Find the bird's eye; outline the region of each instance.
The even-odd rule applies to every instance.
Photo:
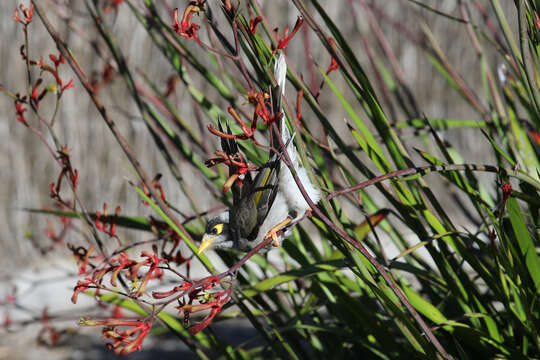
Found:
[[[221,233],[223,230],[223,224],[218,224],[214,226],[211,231],[212,234],[217,235],[221,234]]]

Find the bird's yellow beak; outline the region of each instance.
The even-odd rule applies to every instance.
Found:
[[[201,244],[198,249],[197,253],[200,255],[203,251],[212,246],[214,239],[215,241],[216,236],[209,236],[205,234],[203,237]]]

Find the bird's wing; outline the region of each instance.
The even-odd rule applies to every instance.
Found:
[[[257,211],[257,225],[256,230],[263,223],[274,203],[278,190],[279,175],[281,170],[281,148],[277,140],[273,148],[280,152],[279,154],[272,150],[270,153],[272,154],[269,160],[260,170],[250,186],[250,192],[254,194],[254,200]],[[292,141],[295,135],[291,136],[283,119],[280,125],[282,139],[286,148],[288,149],[289,155],[291,152]],[[256,234],[250,234],[249,239],[254,238],[258,235]]]
[[[222,137],[221,140],[221,147],[224,152],[229,155],[233,156],[239,153],[239,148],[237,143],[235,139],[230,139]],[[231,190],[233,194],[233,203],[238,203],[243,195],[242,193],[243,187],[241,186],[235,181],[231,186]],[[230,163],[229,168],[229,176],[236,174],[238,170],[236,166]],[[220,132],[225,133],[223,127],[222,122],[218,119],[218,127]],[[248,183],[251,182],[251,176],[248,171],[246,175],[246,180]],[[226,125],[227,129],[227,134],[232,135],[232,133],[229,125],[227,121]]]
[[[246,238],[251,241],[256,239],[260,229],[275,201],[278,190],[278,186],[279,174],[281,166],[281,160],[278,153],[281,152],[280,140],[272,124],[270,134],[270,140],[271,148],[268,161],[258,172],[254,179],[244,179],[242,193],[238,199],[235,198],[235,207],[231,224],[235,224],[239,227],[238,231]],[[277,62],[275,71],[278,84],[272,87],[271,92],[271,104],[273,114],[277,114],[282,113],[281,106],[282,97],[284,92],[286,72],[287,70],[284,54],[280,54]],[[285,129],[287,136],[281,139],[288,145],[291,139],[288,130]],[[279,121],[278,128],[280,133],[286,125],[283,121]],[[253,212],[256,212],[256,219],[253,218]],[[246,212],[252,212],[247,215]]]
[[[266,218],[275,200],[278,189],[278,183],[281,161],[280,157],[276,151],[281,152],[280,142],[273,126],[271,126],[270,137],[270,157],[268,161],[260,170],[250,186],[250,191],[254,197],[255,206],[257,210],[257,226],[247,239],[251,240],[257,237],[258,230]],[[286,64],[282,53],[276,65],[276,75],[279,83],[271,88],[271,104],[273,114],[277,114],[282,113],[281,106],[283,91],[285,85],[284,81],[286,72]],[[283,120],[278,122],[278,128],[280,132],[286,126]],[[288,138],[282,138],[288,144]],[[278,76],[277,73],[282,73]]]
[[[257,229],[263,222],[272,206],[278,190],[278,184],[280,165],[280,161],[277,155],[274,154],[264,166],[259,171],[250,185],[250,191],[253,197],[255,206],[257,210]],[[257,236],[257,234],[250,234],[249,238],[253,238]]]

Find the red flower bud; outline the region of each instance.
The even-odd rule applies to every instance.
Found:
[[[257,30],[257,28],[258,24],[262,21],[262,17],[260,16],[258,16],[253,19],[250,20],[250,31],[254,34],[256,34]]]
[[[31,23],[33,15],[34,9],[34,5],[32,4],[31,3],[30,8],[26,8],[23,4],[19,4],[19,8],[24,18],[24,22],[21,18],[19,12],[16,7],[14,14],[14,19],[15,21],[27,26]]]
[[[283,38],[278,41],[277,49],[283,49],[287,47],[290,41],[301,27],[303,23],[303,19],[300,15],[300,17],[298,17],[292,32],[289,35],[289,28],[285,26]]]

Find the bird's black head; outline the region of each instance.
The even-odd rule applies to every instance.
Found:
[[[228,229],[229,226],[228,222],[224,222],[224,220],[219,217],[217,217],[212,219],[207,223],[205,231],[205,234],[216,236],[221,234]]]
[[[224,248],[233,248],[234,243],[231,234],[229,226],[229,212],[227,211],[212,219],[208,222],[202,240],[201,244],[198,250],[199,254],[209,247]]]

